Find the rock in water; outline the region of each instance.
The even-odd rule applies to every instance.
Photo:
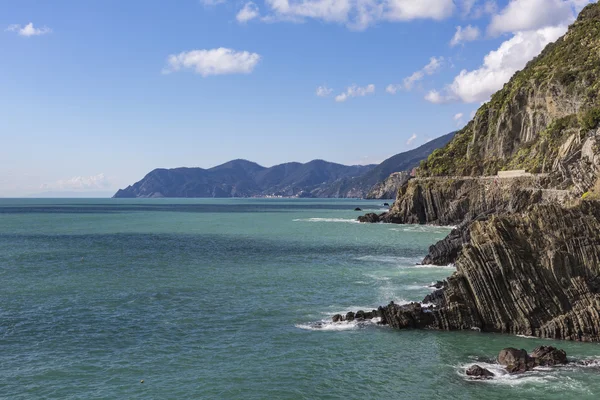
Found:
[[[365,215],[358,217],[358,221],[364,223],[375,223],[380,222],[380,216],[374,213],[369,213]]]
[[[332,318],[332,322],[336,323],[337,322],[342,322],[344,319],[342,315],[340,314],[335,314]]]
[[[474,378],[475,379],[490,379],[494,376],[495,376],[492,372],[478,365],[473,365],[466,370],[466,375],[467,375]]]
[[[353,210],[355,211],[362,211],[362,209],[358,207]]]
[[[565,351],[557,349],[551,346],[540,346],[533,350],[530,356],[535,359],[536,365],[543,366],[554,366],[563,364],[567,364],[567,356]]]
[[[501,350],[498,356],[498,362],[502,365],[506,366],[506,370],[510,373],[520,373],[528,371],[532,369],[535,365],[535,361],[528,355],[527,351],[523,349],[519,350],[514,348],[506,348]]]

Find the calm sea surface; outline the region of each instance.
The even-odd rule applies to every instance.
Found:
[[[431,291],[426,286],[453,273],[451,267],[416,266],[429,246],[449,233],[447,228],[355,223],[357,205],[365,211],[381,209],[382,201],[333,200],[30,200],[0,199],[0,399],[507,399],[600,399],[600,363],[586,368],[571,366],[482,382],[468,381],[462,375],[465,367],[476,362],[484,366],[505,346],[532,349],[541,343],[563,347],[572,359],[600,359],[600,345],[559,342],[471,332],[396,331],[373,324],[330,324],[332,314],[373,308],[386,303],[420,300]]]

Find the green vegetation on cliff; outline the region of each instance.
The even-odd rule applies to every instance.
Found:
[[[525,169],[531,172],[552,172],[562,160],[570,156],[570,143],[580,143],[590,131],[597,128],[600,122],[600,4],[596,3],[584,8],[576,21],[562,38],[549,45],[521,71],[517,72],[508,83],[478,110],[473,120],[459,132],[447,146],[432,153],[428,159],[422,162],[419,171],[419,176],[435,176],[492,175],[503,169]]]

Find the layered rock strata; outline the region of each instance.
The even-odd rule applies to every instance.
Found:
[[[577,341],[600,341],[600,218],[600,203],[584,201],[572,208],[564,208],[558,205],[535,205],[525,212],[492,217],[471,223],[469,239],[460,252],[456,261],[457,270],[446,282],[446,286],[424,300],[433,304],[425,306],[421,304],[399,305],[392,303],[378,310],[382,323],[400,329],[410,328],[452,330],[476,329],[489,332],[498,332]]]

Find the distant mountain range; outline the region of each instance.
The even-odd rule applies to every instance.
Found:
[[[267,168],[246,160],[234,160],[209,169],[193,168],[156,169],[147,174],[142,180],[117,192],[113,197],[118,198],[148,198],[167,197],[192,198],[263,197],[267,196],[302,197],[360,198],[365,197],[373,186],[383,181],[394,172],[410,170],[424,160],[436,149],[444,146],[453,137],[454,133],[450,133],[427,143],[413,150],[393,156],[378,165],[356,166],[347,166],[320,160],[314,160],[304,164],[295,162],[287,163]]]

